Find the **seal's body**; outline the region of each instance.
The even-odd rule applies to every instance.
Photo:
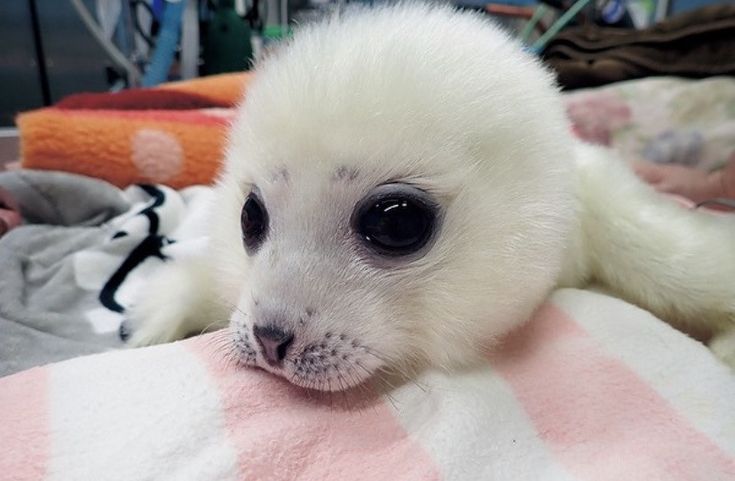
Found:
[[[406,4],[338,14],[326,22],[303,28],[288,45],[260,64],[231,132],[225,168],[218,185],[208,255],[167,266],[132,313],[133,346],[173,340],[227,320],[239,361],[262,367],[299,385],[324,390],[341,390],[359,383],[380,370],[417,368],[429,364],[447,369],[471,363],[502,334],[526,320],[555,286],[584,286],[594,282],[682,327],[687,321],[718,335],[720,353],[732,356],[733,343],[727,340],[735,325],[735,221],[688,211],[657,196],[608,151],[575,142],[551,74],[482,17],[441,7]]]

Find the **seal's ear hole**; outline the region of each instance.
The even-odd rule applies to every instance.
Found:
[[[267,235],[268,229],[268,222],[269,220],[267,211],[263,202],[255,192],[251,192],[246,199],[241,212],[241,222],[242,236],[246,251],[251,254],[257,251],[264,241]]]
[[[382,256],[391,257],[408,256],[422,251],[433,237],[437,225],[438,207],[425,191],[406,184],[385,184],[374,189],[362,200],[357,205],[352,217],[352,227],[359,237],[372,251]]]

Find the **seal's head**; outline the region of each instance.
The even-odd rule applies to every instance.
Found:
[[[324,390],[341,390],[356,385],[378,371],[430,365],[447,368],[473,362],[496,337],[526,319],[554,285],[573,214],[571,140],[561,103],[549,74],[483,17],[444,8],[406,4],[340,14],[321,24],[304,27],[291,42],[260,65],[231,132],[226,168],[219,186],[214,250],[233,310],[231,328],[241,361],[262,367],[300,386]]]

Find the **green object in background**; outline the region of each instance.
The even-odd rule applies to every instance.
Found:
[[[263,37],[265,41],[276,41],[285,38],[290,37],[292,33],[292,29],[290,25],[285,33],[283,27],[278,25],[273,25],[269,26],[266,26],[263,31]]]
[[[546,12],[547,12],[548,8],[545,4],[539,4],[535,9],[531,18],[526,24],[520,35],[522,43],[528,43],[528,42],[535,27]]]
[[[253,55],[253,50],[251,42],[251,30],[248,22],[237,14],[234,5],[234,0],[220,0],[207,25],[206,32],[202,39],[203,74],[212,74],[242,71],[250,68]]]
[[[626,7],[628,12],[635,27],[635,28],[642,29],[647,27],[653,24],[657,5],[656,0],[627,0]]]
[[[533,52],[538,53],[542,51],[546,44],[564,28],[591,0],[577,0],[574,4],[555,21],[547,31],[543,34],[531,45],[530,50]]]

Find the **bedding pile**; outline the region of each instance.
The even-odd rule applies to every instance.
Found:
[[[642,29],[598,26],[592,23],[565,28],[551,39],[544,49],[542,56],[555,71],[559,83],[566,88],[591,87],[627,80],[662,75],[673,75],[692,78],[705,78],[717,75],[735,75],[735,5],[731,2],[708,2],[688,5],[687,11],[659,21],[650,27]]]
[[[63,171],[97,177],[120,187],[138,183],[162,183],[176,188],[212,183],[219,169],[227,128],[234,115],[233,107],[243,95],[251,78],[250,74],[227,74],[170,84],[158,88],[132,90],[114,93],[74,95],[54,106],[22,114],[17,119],[21,142],[22,164],[25,168]],[[565,96],[569,116],[574,130],[581,139],[617,149],[625,159],[689,165],[708,170],[716,169],[735,154],[735,81],[730,77],[713,77],[697,81],[672,77],[655,77],[614,84],[603,88],[576,91]]]
[[[634,306],[595,292],[566,289],[556,292],[528,324],[509,336],[481,368],[453,375],[433,371],[387,392],[335,395],[308,393],[260,370],[235,367],[226,350],[226,331],[149,349],[125,349],[118,333],[126,312],[145,293],[145,280],[166,261],[204,250],[206,207],[213,195],[209,184],[216,173],[232,108],[249,78],[232,75],[155,89],[71,97],[55,107],[25,114],[19,118],[25,170],[0,173],[0,190],[24,220],[0,237],[0,377],[0,478],[16,480],[388,480],[694,481],[733,481],[735,475],[735,376],[702,345]],[[735,151],[735,82],[721,78],[695,82],[664,78],[643,80],[567,96],[570,116],[579,137],[621,149],[628,156],[714,168]]]
[[[174,258],[202,248],[204,207],[212,193],[208,187],[192,187],[179,191],[160,185],[131,186],[123,190],[101,180],[59,172],[19,170],[0,174],[0,188],[13,196],[25,223],[0,236],[0,376],[38,365],[123,346],[118,331],[126,309],[134,300],[146,278],[167,258]]]
[[[579,90],[565,96],[567,111],[576,134],[585,141],[614,148],[625,160],[647,161],[662,164],[679,164],[710,171],[719,168],[735,155],[735,78],[722,76],[709,78],[696,81],[672,77],[656,77],[617,83],[601,88]]]
[[[0,380],[0,437],[3,441],[0,470],[5,480],[52,480],[345,480],[646,481],[730,481],[735,479],[735,381],[732,374],[702,346],[643,311],[621,301],[588,291],[560,290],[536,314],[532,321],[508,338],[483,368],[453,375],[431,372],[384,395],[368,395],[353,404],[350,396],[310,395],[263,371],[239,368],[227,362],[218,333],[164,346],[99,354],[27,371]]]

